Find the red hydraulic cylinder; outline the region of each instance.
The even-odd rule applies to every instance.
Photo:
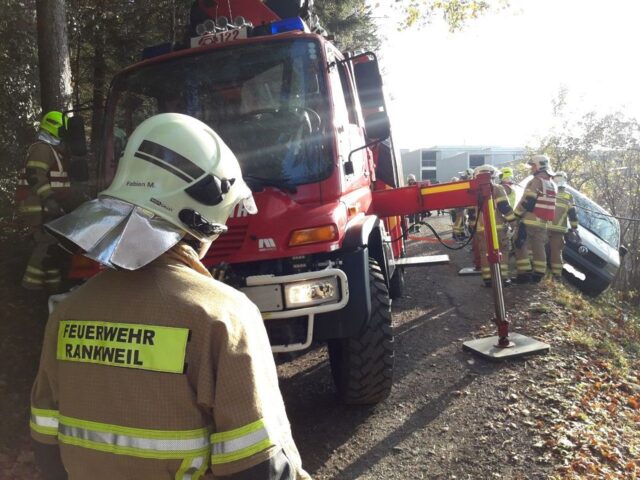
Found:
[[[497,231],[496,218],[493,195],[493,190],[489,174],[482,174],[478,177],[486,177],[480,186],[480,196],[482,199],[482,214],[485,227],[484,232],[487,249],[487,257],[491,272],[492,289],[494,296],[495,318],[494,320],[498,328],[498,343],[495,347],[504,348],[514,345],[509,341],[509,322],[507,318],[505,309],[500,265],[501,255]]]
[[[415,185],[394,189],[374,191],[371,205],[368,213],[383,217],[414,214],[423,211],[450,208],[464,207],[481,205],[482,213],[485,227],[484,232],[487,248],[488,261],[490,265],[494,297],[495,319],[498,329],[499,344],[495,347],[505,348],[513,345],[510,341],[508,332],[509,322],[506,315],[502,285],[500,266],[501,256],[497,232],[492,183],[490,174],[481,174],[476,178],[472,180],[425,186]]]
[[[473,206],[478,204],[479,183],[475,180],[423,186],[418,184],[401,188],[374,191],[369,213],[383,217],[415,214],[423,211],[450,208]]]

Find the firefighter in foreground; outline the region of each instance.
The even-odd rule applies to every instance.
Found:
[[[92,201],[47,225],[56,236],[80,248],[88,256],[110,267],[76,290],[54,310],[47,324],[39,370],[32,390],[30,423],[37,463],[47,479],[178,479],[222,478],[229,479],[308,479],[293,440],[279,389],[275,365],[259,309],[241,293],[213,279],[200,261],[212,242],[226,230],[225,221],[239,202],[251,213],[257,213],[250,191],[243,181],[236,158],[218,136],[206,125],[186,115],[165,113],[146,120],[132,133],[111,186]]]
[[[22,287],[31,290],[46,290],[52,294],[60,289],[61,279],[57,242],[43,230],[43,223],[59,217],[65,213],[63,206],[70,195],[70,186],[64,139],[67,130],[68,118],[60,111],[50,111],[44,115],[40,123],[37,141],[30,146],[16,193],[16,201],[21,222],[31,230],[35,244],[27,265],[22,281]]]
[[[490,173],[493,182],[492,187],[492,193],[494,202],[496,225],[501,255],[500,267],[503,286],[510,286],[511,282],[509,278],[509,264],[510,244],[509,231],[516,218],[505,191],[503,187],[497,184],[499,180],[499,172],[493,165],[483,165],[476,168],[474,172],[474,177],[484,173]],[[491,287],[491,272],[487,256],[487,248],[486,239],[484,233],[484,222],[482,213],[477,211],[477,206],[469,210],[470,214],[469,218],[470,228],[475,231],[479,246],[481,267],[481,274],[484,286]]]
[[[526,186],[522,197],[514,212],[519,219],[517,232],[515,236],[517,277],[515,283],[538,283],[544,276],[546,272],[547,262],[545,247],[547,240],[547,226],[555,217],[556,196],[557,188],[552,179],[552,172],[549,158],[544,155],[535,155],[528,161],[533,177]],[[532,261],[530,257],[530,251],[532,255]]]
[[[548,226],[549,251],[552,275],[558,277],[562,275],[563,263],[562,252],[565,245],[565,235],[568,231],[567,222],[568,218],[571,228],[572,236],[579,239],[579,235],[577,231],[578,225],[578,219],[573,197],[566,189],[567,176],[566,173],[561,171],[556,173],[553,179],[558,188],[556,200],[555,216],[552,222]]]

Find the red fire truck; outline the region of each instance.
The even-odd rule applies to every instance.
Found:
[[[404,256],[403,217],[407,213],[476,203],[476,194],[470,182],[460,182],[431,191],[419,186],[402,188],[402,170],[393,145],[377,61],[374,53],[346,54],[338,50],[324,35],[311,32],[301,17],[283,18],[260,0],[237,0],[229,2],[195,2],[197,24],[191,26],[195,36],[181,49],[166,45],[145,50],[146,59],[120,72],[112,82],[106,108],[103,152],[99,164],[99,187],[110,184],[127,137],[146,118],[165,111],[188,114],[212,126],[237,156],[246,181],[253,191],[260,214],[251,217],[239,206],[228,221],[229,231],[215,242],[204,261],[215,277],[243,291],[261,310],[274,352],[291,352],[306,349],[316,342],[327,342],[332,374],[341,401],[353,404],[377,403],[387,397],[391,388],[394,352],[391,322],[391,298],[402,294],[403,274],[399,259]]]

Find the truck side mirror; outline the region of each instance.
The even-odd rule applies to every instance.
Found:
[[[357,90],[361,105],[364,111],[378,111],[385,108],[385,103],[381,77],[377,60],[373,54],[369,53],[352,58],[351,61],[355,61],[360,57],[366,57],[368,61],[362,62],[354,62],[353,69]]]
[[[619,254],[622,258],[626,256],[628,252],[628,248],[623,245],[622,244],[619,248]]]
[[[384,112],[376,112],[374,113],[370,113],[365,119],[365,132],[367,137],[372,140],[386,140],[390,135],[390,123],[388,115]]]
[[[68,147],[73,156],[85,156],[87,153],[87,147],[84,122],[83,118],[78,115],[73,116],[68,119],[67,135],[65,139]]]

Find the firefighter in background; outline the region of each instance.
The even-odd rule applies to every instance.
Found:
[[[452,229],[452,238],[455,240],[461,240],[464,236],[464,209],[458,208],[450,209],[449,212],[453,226]],[[450,182],[454,182],[461,181],[459,177],[455,176],[451,178]]]
[[[579,238],[577,230],[578,226],[578,219],[573,197],[570,192],[566,191],[567,175],[564,171],[555,173],[553,179],[558,188],[556,200],[555,215],[553,220],[548,226],[549,252],[552,275],[558,277],[562,275],[563,263],[562,252],[565,245],[565,234],[568,232],[567,223],[568,218],[571,228],[573,236]]]
[[[472,253],[473,257],[474,271],[481,272],[482,263],[481,258],[481,251],[480,240],[479,235],[475,235],[475,230],[477,223],[478,210],[476,206],[471,208],[467,209],[468,215],[468,226],[469,232],[473,235],[472,242]]]
[[[476,168],[474,172],[474,177],[486,173],[491,174],[492,184],[492,195],[493,195],[496,224],[501,255],[500,268],[504,286],[508,286],[512,283],[509,277],[509,255],[510,251],[509,236],[509,230],[516,219],[514,212],[510,204],[506,193],[503,187],[498,184],[500,172],[493,165],[483,165]],[[482,213],[477,211],[477,207],[472,207],[470,217],[470,228],[475,231],[479,246],[481,266],[481,274],[484,286],[491,287],[491,273],[487,255],[487,245],[486,243],[484,221]],[[473,217],[475,224],[471,223]]]
[[[467,237],[468,230],[467,223],[467,212],[465,208],[457,208],[452,210],[452,218],[454,222],[453,227],[453,240],[464,241]],[[473,169],[469,168],[460,173],[459,180],[464,181],[473,178]]]
[[[50,111],[44,115],[40,123],[37,141],[29,147],[24,167],[21,173],[16,193],[16,202],[21,222],[30,228],[35,244],[27,265],[22,281],[22,287],[31,290],[46,290],[51,293],[58,291],[61,283],[60,256],[56,240],[45,232],[42,227],[43,223],[59,217],[65,213],[64,206],[71,193],[64,138],[67,130],[68,120],[64,114],[58,111]]]
[[[538,283],[544,276],[546,272],[547,262],[545,247],[547,240],[547,225],[553,221],[555,213],[557,187],[552,179],[552,172],[549,158],[545,155],[535,155],[527,162],[531,169],[533,177],[526,186],[522,198],[515,209],[515,214],[519,219],[518,228],[515,236],[517,277],[515,283]],[[530,259],[530,251],[532,255]]]
[[[500,180],[500,184],[504,189],[511,207],[515,209],[516,199],[516,193],[513,187],[514,183],[513,178],[513,169],[510,167],[504,167],[500,170],[500,174],[499,176]]]
[[[414,174],[410,174],[407,176],[407,180],[406,182],[408,186],[411,186],[416,185],[417,182]],[[419,214],[415,213],[409,215],[409,223],[413,225],[417,222],[419,218]]]
[[[145,120],[132,132],[110,187],[69,214],[46,225],[52,233],[107,267],[57,305],[47,322],[40,365],[31,396],[31,433],[38,465],[47,479],[98,480],[133,478],[142,480],[211,478],[270,480],[310,479],[303,469],[286,415],[270,345],[260,312],[243,294],[213,279],[200,260],[213,242],[226,229],[225,222],[238,203],[253,215],[257,212],[252,195],[244,182],[237,159],[216,133],[200,121],[182,114],[164,113]]]

